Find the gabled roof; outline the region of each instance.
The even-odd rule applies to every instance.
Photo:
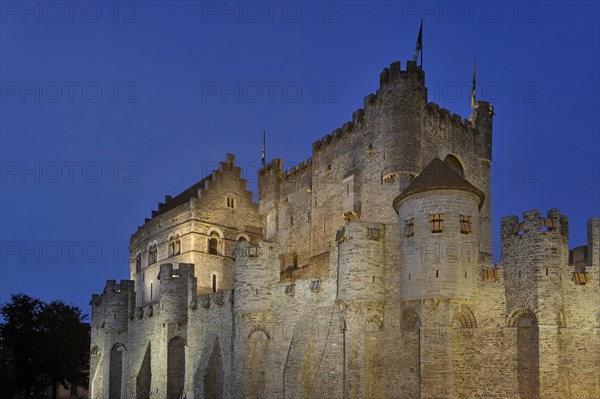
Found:
[[[438,158],[434,158],[429,164],[409,185],[394,201],[393,205],[396,210],[400,201],[409,196],[418,193],[433,190],[461,190],[471,192],[480,198],[479,208],[483,204],[485,197],[484,193],[478,189],[452,169],[444,162]]]
[[[212,176],[208,175],[207,177],[196,183],[191,186],[179,194],[168,201],[162,206],[161,206],[153,217],[160,215],[164,213],[188,202],[192,198],[198,198],[198,189],[202,188],[206,188],[205,185],[206,180]]]

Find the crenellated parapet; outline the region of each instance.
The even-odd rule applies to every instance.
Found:
[[[239,242],[236,246],[234,272],[234,312],[255,312],[268,311],[272,305],[272,285],[278,280],[279,268],[279,248],[277,244],[269,242],[262,241],[255,245],[245,242]]]
[[[102,326],[104,329],[118,332],[127,330],[127,316],[134,305],[135,307],[135,295],[133,281],[129,280],[121,280],[119,284],[114,280],[107,280],[103,293],[99,295],[97,294],[93,295],[90,303],[92,306],[92,325]]]
[[[551,209],[544,217],[539,209],[524,212],[521,221],[516,215],[509,216],[501,218],[501,230],[502,246],[503,250],[502,257],[504,259],[516,256],[522,256],[526,257],[530,255],[531,245],[556,245],[560,244],[564,249],[568,244],[569,222],[567,217],[563,215],[556,209]]]
[[[590,276],[583,270],[578,270],[569,264],[569,220],[556,209],[551,209],[544,216],[538,208],[524,213],[521,219],[514,215],[502,218],[501,223],[502,251],[502,260],[499,266],[503,271],[508,315],[520,309],[527,309],[535,314],[540,323],[556,324],[558,315],[563,315],[567,305],[572,298],[577,285],[585,286],[595,279]]]
[[[181,263],[176,267],[169,263],[160,265],[160,271],[158,277],[160,282],[159,289],[159,293],[161,313],[161,321],[165,323],[173,323],[182,324],[187,322],[187,315],[189,303],[196,297],[196,291],[197,283],[194,271],[194,264],[189,264]]]

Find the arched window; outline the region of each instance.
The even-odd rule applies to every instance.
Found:
[[[175,256],[181,254],[181,241],[178,234],[177,236],[172,237],[169,242],[169,256]]]
[[[217,278],[216,274],[213,274],[212,277],[212,292],[217,292]]]
[[[155,245],[151,245],[148,250],[148,265],[152,264],[157,262],[157,246]]]
[[[462,177],[464,177],[465,176],[464,169],[461,162],[460,161],[457,157],[451,154],[447,156],[446,157],[444,161],[450,168],[451,169]]]
[[[209,238],[208,243],[208,253],[211,254],[215,255],[219,255],[219,241],[220,235],[216,232],[212,232]]]

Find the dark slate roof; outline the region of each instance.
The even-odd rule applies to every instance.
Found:
[[[210,178],[210,175],[200,181],[194,184],[179,194],[168,201],[162,206],[160,206],[157,212],[152,216],[154,217],[160,215],[164,213],[188,202],[192,198],[197,198],[198,194],[198,189],[202,188],[206,188],[205,181]]]
[[[475,187],[456,172],[450,168],[447,164],[438,158],[434,158],[429,164],[409,185],[394,201],[393,205],[396,210],[400,201],[408,196],[425,191],[436,190],[461,190],[470,192],[476,195],[480,198],[479,207],[483,204],[485,197],[484,193]]]

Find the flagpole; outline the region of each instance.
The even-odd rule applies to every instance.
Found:
[[[262,157],[262,166],[264,167],[266,163],[266,127],[263,131],[263,138]]]
[[[423,34],[421,30],[421,69],[423,69]],[[422,29],[423,22],[422,18],[421,21],[421,27]]]

